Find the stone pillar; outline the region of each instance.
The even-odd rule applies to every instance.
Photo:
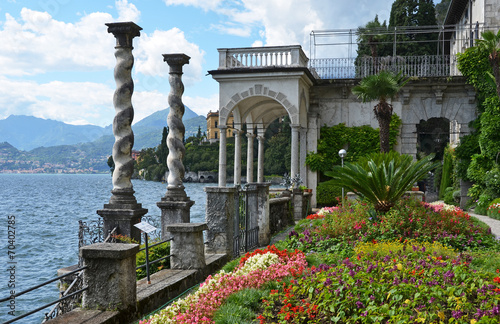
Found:
[[[258,167],[257,182],[259,183],[263,183],[264,181],[264,143],[265,139],[264,136],[259,136],[257,137],[258,141]]]
[[[205,187],[204,189],[207,194],[206,209],[206,222],[208,226],[206,252],[209,253],[224,254],[232,256],[234,247],[233,245],[234,237],[234,226],[235,213],[237,209],[235,205],[236,201],[235,196],[237,193],[237,188],[233,187]]]
[[[103,209],[96,212],[103,218],[103,230],[105,236],[116,227],[116,234],[122,234],[140,242],[141,238],[140,230],[133,226],[141,221],[141,217],[147,213],[147,209],[142,208],[142,205],[137,203],[131,181],[134,161],[131,156],[134,139],[134,135],[131,128],[134,112],[131,100],[134,84],[131,75],[134,59],[132,52],[132,42],[134,37],[139,36],[142,28],[132,22],[118,23],[107,23],[108,33],[112,33],[116,39],[115,56],[117,60],[114,72],[117,88],[114,93],[113,102],[116,114],[113,123],[113,132],[115,139],[112,154],[115,165],[112,180],[113,185],[112,194],[108,204],[105,204]]]
[[[298,125],[291,125],[291,175],[290,175],[292,178],[299,174],[299,164],[298,166],[299,160],[298,162],[299,156],[299,137],[298,135],[300,126]]]
[[[178,224],[171,224],[167,226],[167,230],[173,237],[170,247],[170,254],[172,255],[170,260],[171,264],[171,269],[180,269],[185,270],[202,269],[206,266],[205,257],[203,235],[203,231],[208,229],[207,223],[180,223]]]
[[[300,148],[299,159],[299,165],[300,175],[303,182],[303,184],[307,186],[308,182],[307,175],[307,171],[305,162],[307,153],[307,128],[302,128],[301,126],[300,131],[300,145],[299,150]]]
[[[85,246],[80,249],[80,255],[83,259],[84,266],[89,267],[84,271],[83,286],[89,287],[83,294],[82,304],[83,308],[93,309],[114,310],[124,310],[129,309],[134,312],[136,305],[136,255],[139,250],[139,244],[96,243],[91,245]]]
[[[225,187],[226,185],[226,174],[227,170],[226,165],[227,158],[226,147],[227,143],[226,138],[226,134],[227,126],[225,125],[219,125],[220,134],[219,145],[219,167],[218,186],[221,187]]]
[[[188,64],[190,57],[184,54],[163,54],[164,60],[169,66],[169,81],[171,88],[168,98],[168,102],[170,110],[167,120],[167,124],[169,128],[169,133],[167,137],[167,145],[169,152],[167,159],[167,165],[169,173],[167,179],[168,183],[166,195],[157,204],[161,211],[162,240],[171,237],[166,228],[168,224],[181,223],[190,223],[190,209],[194,202],[187,196],[182,182],[184,177],[185,171],[182,161],[185,151],[183,140],[185,132],[185,128],[182,119],[185,109],[182,99],[182,95],[184,91],[184,86],[181,78],[183,65]]]
[[[257,226],[259,227],[259,246],[265,246],[269,244],[271,239],[270,226],[269,192],[270,183],[253,183],[248,186],[247,194],[248,196],[247,214],[250,218],[249,224],[251,229]]]
[[[241,184],[241,170],[242,172],[241,165],[241,139],[242,131],[237,129],[234,132],[235,142],[235,146],[234,167],[234,185],[236,186],[240,186]]]
[[[253,182],[253,161],[254,157],[253,150],[253,144],[255,135],[252,133],[248,133],[246,134],[247,138],[247,165],[246,182],[249,183]]]
[[[293,197],[294,216],[294,220],[298,221],[304,218],[303,209],[303,202],[304,204],[303,195],[303,191],[299,189],[293,189],[293,193],[292,191]]]

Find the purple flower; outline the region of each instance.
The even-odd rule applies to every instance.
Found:
[[[356,304],[358,308],[365,308],[364,304],[362,302],[358,301],[357,300]]]

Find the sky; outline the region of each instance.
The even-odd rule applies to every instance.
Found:
[[[310,56],[310,34],[312,30],[355,29],[378,16],[381,21],[388,20],[393,0],[159,0],[0,0],[0,120],[12,115],[25,115],[56,120],[75,125],[89,124],[104,126],[112,124],[115,113],[112,98],[116,87],[113,72],[116,61],[114,55],[115,37],[107,32],[105,23],[132,21],[144,29],[133,41],[134,68],[132,72],[135,88],[132,99],[135,114],[134,123],[155,112],[168,107],[167,99],[170,88],[168,81],[168,64],[163,61],[162,54],[184,53],[191,57],[189,64],[184,66],[183,82],[185,87],[183,103],[199,115],[218,110],[218,84],[207,72],[218,68],[218,48],[228,48],[301,44],[306,56]],[[323,46],[322,51],[331,57],[341,57],[347,53],[337,49],[329,51]]]

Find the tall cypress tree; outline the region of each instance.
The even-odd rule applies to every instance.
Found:
[[[381,24],[377,14],[373,21],[369,21],[364,27],[358,27],[358,47],[357,51],[358,57],[365,56],[378,57],[387,56],[392,54],[392,47],[386,43],[388,40],[387,34],[387,29],[386,20]]]
[[[437,25],[436,19],[435,8],[433,0],[396,0],[392,5],[389,22],[389,30],[392,27],[402,27],[433,26]],[[426,33],[408,32],[397,35],[396,48],[396,55],[401,56],[426,55],[435,55],[437,47],[437,33]]]

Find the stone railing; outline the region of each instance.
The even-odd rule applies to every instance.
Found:
[[[219,70],[239,68],[260,68],[283,67],[307,67],[308,61],[307,57],[298,44],[294,46],[253,47],[249,48],[227,48],[219,49]]]
[[[388,70],[396,73],[401,72],[406,76],[413,77],[446,77],[457,74],[456,63],[456,57],[448,55],[426,55],[423,56],[368,57],[354,58],[332,58],[314,59],[309,62],[309,67],[313,74],[321,79],[344,79],[361,78],[375,74],[382,70]]]

